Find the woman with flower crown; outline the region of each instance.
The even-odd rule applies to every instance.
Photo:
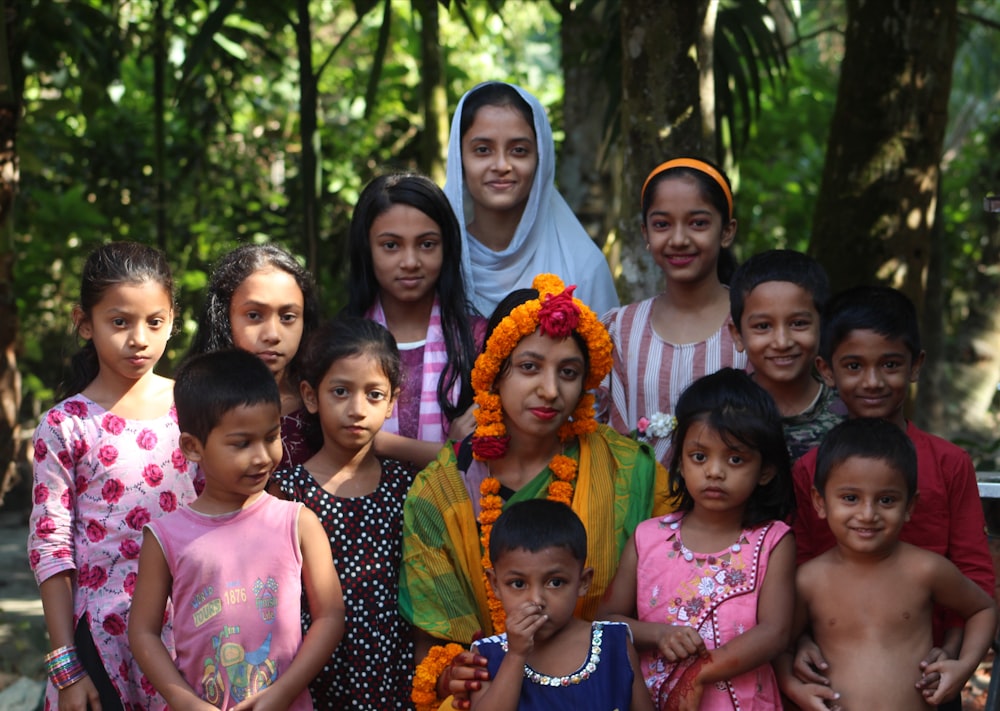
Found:
[[[436,461],[418,474],[404,504],[404,535],[399,608],[416,629],[418,666],[414,681],[413,699],[418,709],[434,709],[447,694],[475,688],[475,679],[486,678],[466,649],[474,639],[504,631],[504,612],[484,576],[489,567],[488,542],[492,525],[506,505],[535,497],[568,503],[584,522],[590,544],[587,564],[595,569],[593,585],[577,606],[577,615],[590,621],[615,571],[624,543],[641,519],[670,510],[666,500],[666,473],[650,448],[595,422],[592,392],[611,367],[611,340],[596,315],[553,275],[536,276],[532,289],[517,290],[501,301],[488,322],[486,342],[473,371],[477,427],[469,439],[445,444]]]

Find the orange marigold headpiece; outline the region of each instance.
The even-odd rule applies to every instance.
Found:
[[[557,275],[540,273],[531,284],[539,293],[539,297],[518,305],[495,328],[477,359],[472,374],[472,383],[475,393],[477,427],[472,440],[474,458],[481,460],[497,459],[504,455],[509,440],[503,423],[500,397],[492,391],[502,365],[523,338],[539,330],[545,335],[554,338],[566,338],[575,331],[586,342],[589,359],[589,369],[584,381],[584,393],[570,418],[559,430],[560,439],[565,440],[596,430],[593,407],[594,398],[590,391],[598,386],[612,368],[612,344],[607,330],[592,310],[573,295],[574,286],[566,287]]]

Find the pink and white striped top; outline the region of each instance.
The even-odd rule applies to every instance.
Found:
[[[651,320],[654,297],[609,311],[602,319],[610,334],[614,345],[612,371],[602,384],[603,398],[608,404],[608,423],[619,432],[627,434],[634,430],[640,417],[650,419],[657,412],[672,416],[678,398],[685,388],[699,378],[725,367],[746,368],[747,356],[737,350],[728,329],[731,318],[727,317],[718,330],[704,341],[686,344],[670,344],[653,331]],[[650,437],[649,443],[653,446],[658,460],[666,466],[672,439],[668,437]]]

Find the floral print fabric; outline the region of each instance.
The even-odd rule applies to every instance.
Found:
[[[33,504],[28,544],[29,561],[39,584],[60,572],[75,570],[74,623],[86,618],[105,667],[126,709],[166,709],[165,703],[139,669],[129,651],[126,633],[128,612],[135,585],[143,525],[194,500],[196,467],[188,463],[178,446],[179,432],[173,407],[164,416],[151,420],[125,420],[79,394],[51,408],[35,430]],[[58,708],[58,693],[50,682],[46,690],[46,710]],[[164,627],[164,641],[173,649],[170,622]]]

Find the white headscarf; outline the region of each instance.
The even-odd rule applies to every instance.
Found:
[[[461,154],[461,118],[463,106],[469,95],[485,84],[479,84],[462,97],[453,116],[448,151],[445,192],[458,218],[462,236],[462,268],[468,297],[482,314],[488,317],[499,302],[514,289],[530,287],[533,279],[538,273],[555,273],[568,285],[575,284],[577,288],[574,294],[600,315],[620,304],[606,259],[554,186],[555,151],[551,128],[544,108],[537,98],[516,85],[509,85],[531,105],[538,152],[538,164],[528,201],[511,243],[502,251],[494,252],[468,233],[467,224],[472,221],[474,206],[464,182]]]

